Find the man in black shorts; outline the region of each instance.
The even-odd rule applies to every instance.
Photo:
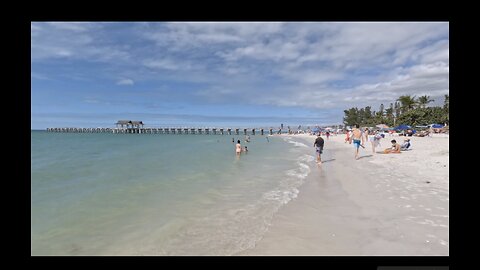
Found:
[[[314,147],[316,148],[317,159],[317,163],[321,164],[321,155],[323,151],[324,141],[322,137],[321,139],[320,133],[319,133],[314,143]]]

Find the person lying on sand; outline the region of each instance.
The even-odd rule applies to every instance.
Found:
[[[397,140],[393,140],[391,141],[392,145],[391,148],[388,148],[383,151],[384,154],[395,153],[402,153],[400,152],[401,150],[401,146],[395,141]]]

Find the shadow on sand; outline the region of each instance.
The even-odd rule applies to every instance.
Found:
[[[363,158],[366,158],[374,156],[372,155],[365,155],[367,156],[362,156],[357,159],[359,160]]]
[[[336,159],[331,159],[327,160],[322,160],[321,164],[322,162],[322,164],[328,162],[334,161]]]

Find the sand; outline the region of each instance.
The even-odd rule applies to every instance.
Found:
[[[325,162],[320,166],[312,162],[314,168],[301,188],[298,197],[287,204],[277,212],[268,231],[255,247],[235,255],[429,255],[449,255],[449,136],[420,137],[410,137],[413,150],[397,154],[373,154],[370,143],[365,143],[366,149],[360,149],[360,160],[354,160],[354,146],[344,142],[345,135],[338,135],[326,140],[322,158]],[[314,153],[313,143],[316,136],[304,135],[293,135],[292,138],[312,146],[312,156]],[[379,151],[389,146],[391,138],[403,143],[403,136],[387,136],[381,142]]]

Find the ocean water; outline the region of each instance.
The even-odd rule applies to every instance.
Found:
[[[266,231],[275,213],[284,205],[297,196],[299,187],[304,181],[314,163],[314,149],[285,137],[250,136],[252,142],[244,143],[244,136],[214,135],[198,135],[49,133],[42,131],[31,131],[31,241],[32,255],[231,255],[253,247]],[[243,146],[248,146],[249,152],[237,158],[231,138],[241,139]]]

